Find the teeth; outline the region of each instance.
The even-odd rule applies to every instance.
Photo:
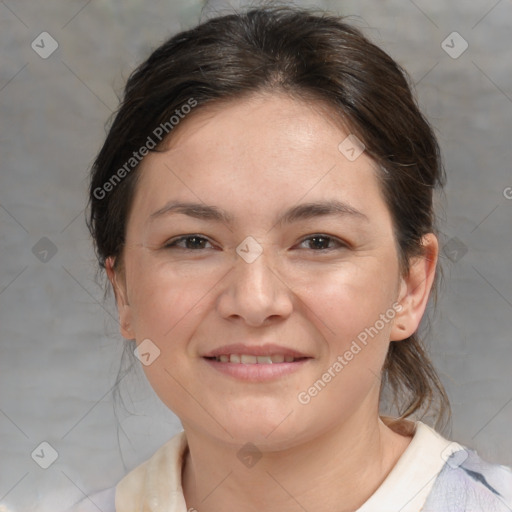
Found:
[[[240,362],[243,364],[254,364],[258,362],[257,359],[259,359],[255,356],[251,355],[241,355],[240,358]],[[231,355],[231,360],[233,357],[233,355]]]
[[[243,355],[233,354],[228,355],[224,354],[215,357],[218,362],[227,362],[239,364],[268,364],[288,362],[294,362],[296,359],[292,356],[285,356],[282,354],[276,354],[264,356],[258,356],[242,354]]]

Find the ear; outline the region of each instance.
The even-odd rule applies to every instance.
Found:
[[[105,261],[105,268],[110,282],[114,291],[119,318],[120,327],[120,331],[123,337],[127,339],[134,339],[135,335],[132,326],[132,314],[130,305],[127,298],[126,282],[124,272],[114,269],[114,257],[108,257]]]
[[[403,307],[396,315],[394,319],[390,335],[390,341],[397,341],[403,340],[411,336],[417,329],[423,316],[434,280],[439,249],[438,241],[436,237],[433,233],[428,233],[423,237],[422,242],[424,250],[424,255],[412,258],[408,275],[401,278],[399,295],[397,301]]]

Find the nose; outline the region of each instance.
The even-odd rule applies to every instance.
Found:
[[[257,327],[274,320],[287,318],[293,310],[292,291],[279,275],[276,269],[272,267],[271,262],[264,251],[256,260],[249,263],[240,257],[236,258],[233,271],[228,273],[225,287],[218,297],[217,310],[222,317],[228,319],[243,319],[247,325]]]

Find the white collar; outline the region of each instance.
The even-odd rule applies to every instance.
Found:
[[[430,427],[419,421],[411,422],[414,432],[412,440],[382,484],[356,512],[418,512],[424,504],[436,478],[449,455],[455,451],[462,449],[461,445],[447,440]],[[184,457],[187,450],[187,441],[185,432],[181,431],[159,448],[152,457],[129,473],[117,484],[115,498],[117,512],[130,512],[134,510],[148,512],[187,512],[187,506],[184,497],[181,478]]]

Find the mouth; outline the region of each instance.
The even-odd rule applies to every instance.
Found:
[[[209,367],[225,376],[239,380],[251,382],[259,382],[276,380],[297,371],[313,358],[296,350],[281,346],[269,344],[265,345],[249,345],[235,344],[221,347],[201,356]]]
[[[221,363],[244,364],[270,364],[291,363],[307,359],[307,357],[296,357],[289,355],[279,354],[265,355],[259,356],[247,354],[222,354],[215,356],[205,358],[207,359]]]

